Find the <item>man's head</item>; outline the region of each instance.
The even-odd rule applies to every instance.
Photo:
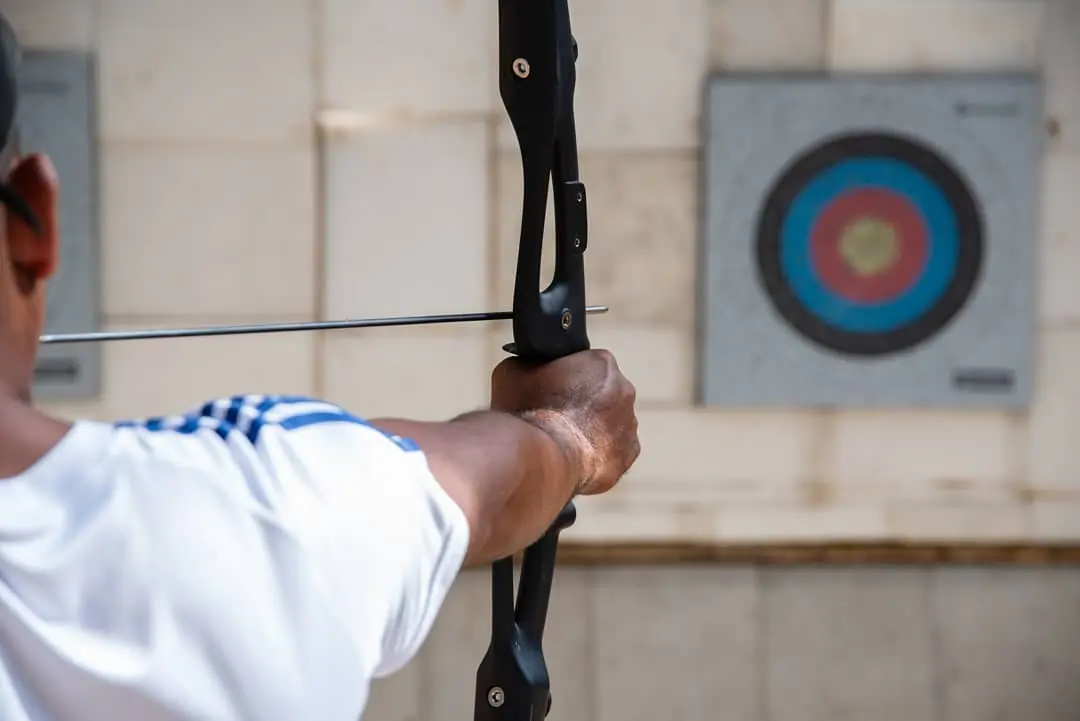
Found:
[[[29,399],[38,337],[41,333],[45,311],[45,283],[55,270],[58,262],[58,185],[55,172],[49,160],[42,155],[20,156],[15,119],[18,93],[16,80],[20,53],[14,33],[4,18],[0,15],[0,395]]]

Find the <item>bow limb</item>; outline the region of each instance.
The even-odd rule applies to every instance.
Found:
[[[523,175],[522,215],[513,304],[513,341],[506,350],[528,360],[550,361],[588,348],[583,252],[587,249],[586,186],[580,181],[573,107],[576,76],[577,47],[571,33],[568,0],[499,0],[499,75],[501,96],[519,142]],[[543,655],[542,643],[560,531],[574,523],[575,511],[571,503],[541,539],[525,551],[515,604],[513,558],[495,562],[492,574],[493,623],[491,644],[476,676],[475,721],[540,721],[550,709],[549,677]],[[554,192],[555,228],[555,267],[551,284],[541,290],[541,263],[548,193]]]

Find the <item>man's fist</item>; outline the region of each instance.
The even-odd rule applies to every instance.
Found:
[[[492,409],[529,417],[543,427],[551,426],[550,431],[563,443],[568,436],[576,436],[587,474],[579,493],[594,495],[609,491],[628,470],[640,454],[640,445],[637,433],[638,423],[634,407],[636,392],[634,386],[621,373],[613,355],[605,350],[589,350],[546,363],[536,363],[514,358],[507,359],[497,366],[492,377]],[[558,425],[568,426],[560,434]]]

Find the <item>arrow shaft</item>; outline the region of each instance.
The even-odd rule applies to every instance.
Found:
[[[406,316],[379,318],[282,323],[210,326],[187,328],[60,334],[41,335],[39,342],[44,345],[50,345],[120,341],[267,334],[313,331],[477,322],[512,320],[513,313],[508,311],[477,313]],[[607,306],[590,306],[585,311],[590,314],[607,313]]]

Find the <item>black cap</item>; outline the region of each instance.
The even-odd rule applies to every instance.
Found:
[[[11,151],[17,150],[12,142],[15,128],[18,94],[18,84],[17,80],[21,53],[14,30],[2,15],[0,15],[0,164],[0,203],[6,206],[37,231],[40,232],[40,222],[24,200],[12,191],[2,182],[12,159]]]

